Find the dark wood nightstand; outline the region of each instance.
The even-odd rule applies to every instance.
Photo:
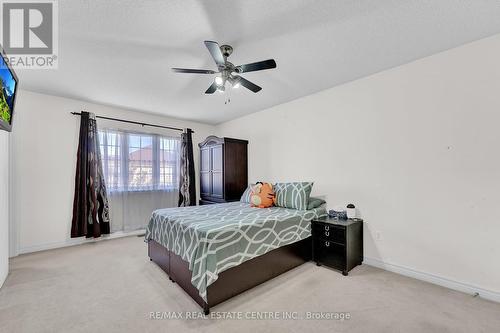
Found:
[[[342,271],[343,276],[347,276],[349,271],[356,266],[361,264],[363,260],[363,221],[359,219],[355,220],[340,220],[326,217],[313,220],[311,224],[313,247],[313,259],[319,266],[324,265]]]

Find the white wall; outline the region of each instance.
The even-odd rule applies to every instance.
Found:
[[[5,131],[0,131],[0,287],[2,286],[7,276],[8,272],[9,244],[9,162],[9,134]]]
[[[192,128],[195,132],[193,138],[195,149],[195,164],[198,158],[197,143],[203,141],[206,136],[213,134],[214,126],[207,125],[98,105],[81,101],[34,93],[20,90],[16,103],[16,115],[12,139],[12,216],[15,228],[17,254],[68,245],[76,243],[70,237],[76,157],[79,129],[79,118],[70,114],[70,112],[85,110],[100,115],[149,123]],[[106,126],[143,131],[165,131],[136,125],[98,120],[98,126]]]
[[[498,35],[396,68],[222,124],[218,128],[221,135],[249,140],[249,181],[315,181],[313,194],[326,195],[329,206],[343,205],[349,202],[356,204],[365,220],[365,256],[375,262],[425,273],[429,280],[455,282],[500,294],[500,267],[497,263],[500,256],[500,35]]]

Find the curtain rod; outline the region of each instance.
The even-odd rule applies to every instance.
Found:
[[[137,125],[154,127],[158,128],[162,128],[179,131],[184,131],[184,129],[180,128],[152,124],[144,123],[133,121],[116,118],[107,117],[101,116],[96,115],[95,117],[97,118],[115,121],[127,123],[137,124]],[[81,112],[71,112],[71,114],[81,116]],[[193,133],[195,132],[191,130],[192,134]]]

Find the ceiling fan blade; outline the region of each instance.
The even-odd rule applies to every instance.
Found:
[[[172,68],[172,71],[176,73],[185,73],[204,74],[214,74],[218,72],[212,70],[196,69],[177,68]]]
[[[259,92],[262,88],[251,82],[247,80],[240,76],[236,76],[237,82],[241,85],[254,92],[255,93]]]
[[[248,72],[264,70],[269,69],[276,68],[276,63],[274,59],[268,59],[268,60],[256,62],[248,64],[241,65],[236,68],[238,68],[240,73],[244,73]]]
[[[205,91],[205,94],[213,94],[217,89],[217,85],[214,81],[211,86]]]
[[[218,43],[213,41],[206,41],[204,42],[215,62],[218,66],[223,66],[225,63],[225,61],[222,53]]]

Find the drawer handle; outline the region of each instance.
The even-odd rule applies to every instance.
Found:
[[[329,226],[325,226],[325,231],[329,231]]]
[[[325,246],[328,247],[330,246],[330,243],[327,241],[325,241]]]
[[[329,236],[329,232],[327,231],[325,231],[325,236],[329,237],[327,236]]]

